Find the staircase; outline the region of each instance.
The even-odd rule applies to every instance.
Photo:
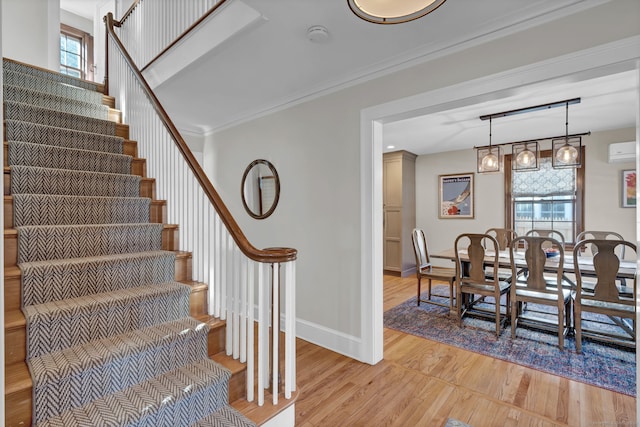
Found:
[[[120,124],[113,98],[103,95],[101,86],[6,59],[3,63],[5,144],[4,186],[5,194],[5,371],[6,425],[71,426],[127,425],[136,426],[245,426],[256,425],[228,404],[245,396],[244,366],[224,356],[225,323],[207,315],[207,284],[191,281],[191,254],[178,249],[177,226],[163,223],[167,204],[154,198],[154,179],[145,176],[145,160],[137,158],[136,142],[128,140],[128,125]]]

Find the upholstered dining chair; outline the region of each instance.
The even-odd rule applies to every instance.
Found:
[[[455,241],[454,246],[456,261],[457,287],[457,307],[459,326],[463,326],[463,317],[474,310],[474,306],[480,302],[486,302],[485,298],[475,299],[475,296],[488,297],[493,297],[495,305],[493,316],[495,318],[496,336],[500,336],[501,328],[509,317],[510,307],[509,282],[500,281],[498,272],[499,266],[499,244],[495,238],[487,234],[464,233],[458,236]],[[506,294],[505,316],[501,319],[501,296]],[[491,270],[491,277],[487,277],[484,269],[488,266]]]
[[[511,271],[516,280],[512,282],[510,293],[511,298],[511,333],[512,339],[516,339],[516,330],[519,323],[530,324],[547,329],[550,325],[527,312],[534,310],[525,309],[526,303],[546,305],[556,308],[557,323],[553,329],[557,328],[559,349],[564,349],[564,337],[571,329],[571,291],[556,284],[562,283],[565,252],[561,242],[550,237],[528,236],[522,236],[514,239],[510,248]],[[552,247],[557,250],[557,258],[558,264],[556,276],[550,281],[544,273],[547,256],[544,248]],[[523,261],[527,271],[527,275],[520,275],[519,271],[523,268]]]
[[[573,297],[574,311],[574,322],[577,352],[581,352],[583,331],[582,322],[584,312],[599,313],[610,317],[621,329],[622,334],[599,332],[599,337],[608,341],[613,340],[618,343],[635,347],[636,323],[636,317],[637,273],[633,274],[633,279],[626,279],[627,287],[632,289],[631,294],[620,293],[621,268],[624,262],[629,263],[629,267],[634,270],[637,256],[636,246],[633,242],[605,239],[587,239],[576,243],[573,252],[573,259],[576,276],[576,290]],[[595,271],[596,280],[593,289],[584,289],[583,272],[589,266]],[[620,245],[625,246],[628,261],[621,260],[616,253]],[[584,256],[586,245],[596,247],[595,253],[592,257]],[[634,282],[629,287],[629,281]],[[593,273],[588,275],[592,277]]]
[[[432,265],[429,254],[426,237],[423,230],[417,228],[412,231],[412,238],[416,262],[416,273],[418,281],[417,288],[417,306],[422,302],[449,307],[450,312],[453,311],[455,294],[454,286],[456,278],[456,272],[455,268],[442,267]],[[449,290],[449,295],[437,294],[432,294],[432,280],[448,282]],[[427,300],[421,299],[421,282],[423,278],[428,280],[427,290]],[[432,299],[433,296],[448,298],[448,303],[444,303]]]

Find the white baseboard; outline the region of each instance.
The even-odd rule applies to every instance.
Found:
[[[261,427],[295,427],[295,404],[292,404],[281,412],[261,425]]]
[[[354,336],[303,320],[297,318],[296,327],[296,333],[297,337],[344,355],[360,361],[364,360],[363,355],[364,351],[362,345],[362,339]]]

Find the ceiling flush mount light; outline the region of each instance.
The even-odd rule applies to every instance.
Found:
[[[396,24],[411,21],[422,17],[430,13],[443,4],[447,0],[346,0],[352,12],[362,19],[373,23],[382,24]]]
[[[560,168],[581,167],[581,137],[570,137],[568,133],[568,102],[566,108],[565,137],[563,138],[557,138],[552,140],[552,147],[553,151],[552,164],[553,168]]]
[[[480,148],[477,151],[477,173],[488,173],[501,171],[502,167],[502,155],[500,146],[492,146],[492,120],[490,117],[489,146]]]
[[[512,158],[513,160],[512,169],[521,171],[530,170],[539,170],[539,145],[537,141],[528,141],[530,142],[516,143],[512,144]]]

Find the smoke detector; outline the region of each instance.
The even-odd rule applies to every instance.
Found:
[[[309,27],[307,31],[307,38],[312,42],[319,43],[326,42],[329,38],[329,33],[327,29],[323,26],[319,25],[314,25],[316,26]]]

